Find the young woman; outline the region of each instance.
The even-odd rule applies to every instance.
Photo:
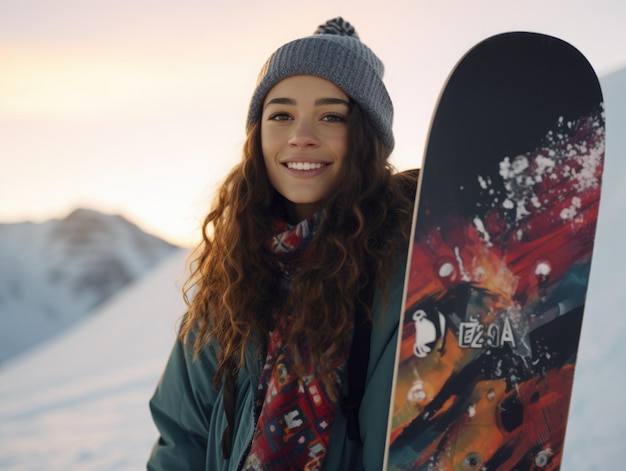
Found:
[[[176,344],[150,405],[160,435],[148,463],[149,470],[380,470],[382,465],[406,257],[415,185],[415,174],[395,174],[387,159],[393,148],[392,105],[382,80],[384,66],[347,23],[337,17],[319,28],[314,35],[282,45],[268,60],[262,70],[249,109],[243,159],[227,177],[204,224],[204,234],[184,296],[188,305]]]

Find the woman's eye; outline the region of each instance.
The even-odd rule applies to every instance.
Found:
[[[291,119],[291,117],[286,113],[275,113],[271,115],[270,115],[268,119],[270,120],[277,121],[285,121]]]
[[[328,114],[323,117],[322,120],[328,122],[345,122],[346,120],[347,119],[343,116],[338,114]]]

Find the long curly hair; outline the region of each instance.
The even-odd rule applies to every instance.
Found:
[[[316,365],[321,372],[330,370],[334,357],[351,331],[359,293],[374,272],[376,283],[383,291],[391,273],[393,256],[408,242],[417,174],[409,172],[396,173],[388,161],[389,154],[368,118],[356,103],[352,103],[348,123],[348,152],[341,170],[341,185],[324,203],[323,215],[310,248],[313,254],[291,281],[289,293],[276,305],[282,276],[266,242],[272,235],[272,221],[286,217],[283,198],[271,187],[261,151],[260,122],[251,127],[245,142],[242,161],[227,176],[203,225],[203,237],[193,256],[190,275],[183,289],[188,309],[182,321],[178,337],[186,342],[193,333],[193,349],[196,354],[213,340],[217,342],[218,368],[214,383],[219,386],[223,374],[244,366],[246,344],[254,341],[262,349],[268,340],[271,317],[277,308],[295,314],[287,343],[296,356],[296,368],[304,367],[299,347],[306,344],[309,365]]]

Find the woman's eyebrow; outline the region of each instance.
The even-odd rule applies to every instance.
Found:
[[[315,105],[317,106],[328,105],[344,105],[348,107],[350,107],[350,103],[347,101],[343,99],[339,98],[334,98],[328,97],[330,98],[320,98],[315,101]]]
[[[278,97],[270,100],[265,104],[265,108],[273,104],[291,105],[295,105],[296,101],[295,100],[291,98],[282,97]]]

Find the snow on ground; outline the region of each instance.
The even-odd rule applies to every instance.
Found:
[[[66,333],[3,365],[0,371],[0,469],[13,471],[46,470],[117,471],[143,469],[151,447],[157,436],[149,415],[148,402],[160,375],[175,337],[176,322],[185,309],[177,279],[183,272],[186,251],[179,250],[148,275]]]

